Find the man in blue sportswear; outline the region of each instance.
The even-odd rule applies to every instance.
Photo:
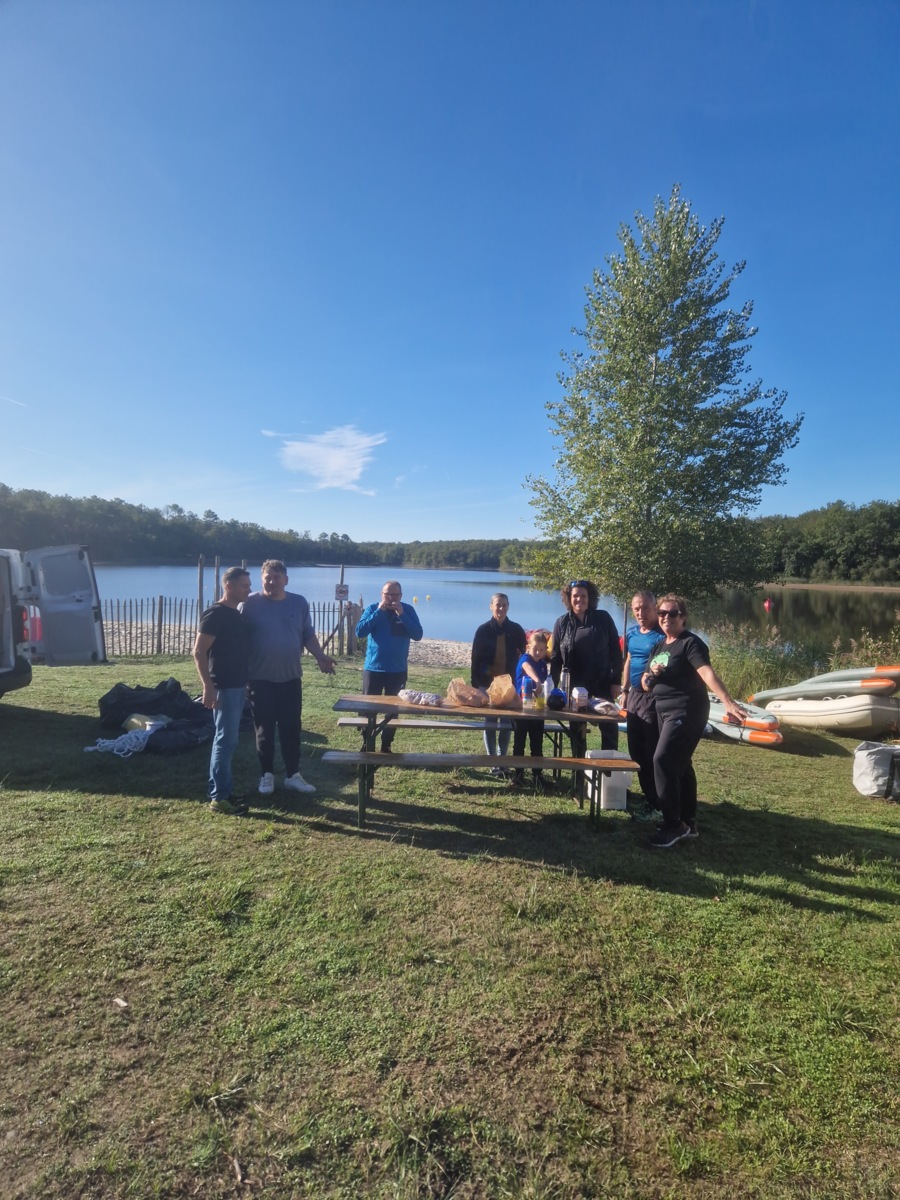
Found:
[[[638,591],[632,599],[631,608],[637,623],[626,630],[624,650],[626,654],[622,678],[623,695],[619,699],[626,707],[628,751],[632,759],[639,763],[638,779],[649,810],[657,810],[659,806],[654,777],[653,762],[659,736],[653,693],[642,691],[641,679],[654,649],[665,636],[659,626],[655,596],[651,591]]]
[[[232,758],[237,745],[248,680],[248,633],[237,607],[250,595],[250,574],[242,567],[231,567],[223,575],[223,594],[220,600],[205,610],[201,617],[193,651],[193,656],[203,687],[202,704],[214,712],[215,732],[210,761],[208,792],[212,811],[242,816],[248,810],[243,798],[233,796]]]
[[[363,695],[397,695],[407,682],[410,640],[421,640],[424,632],[414,607],[402,602],[402,590],[398,581],[387,581],[382,589],[380,601],[369,605],[364,611],[356,627],[356,636],[368,638],[363,674]],[[390,753],[395,731],[387,724],[382,731],[381,752]]]

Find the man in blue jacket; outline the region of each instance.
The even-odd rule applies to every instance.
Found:
[[[398,581],[387,581],[383,587],[380,601],[370,605],[365,609],[356,627],[356,636],[368,638],[363,674],[363,695],[397,695],[407,682],[410,640],[421,640],[424,632],[414,607],[402,602],[402,589]],[[390,753],[395,731],[388,725],[382,730],[381,749],[382,753]]]

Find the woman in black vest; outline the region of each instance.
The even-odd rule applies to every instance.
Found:
[[[593,698],[612,700],[619,690],[623,664],[623,655],[616,626],[609,613],[598,608],[599,593],[594,583],[578,579],[560,590],[560,597],[567,611],[554,625],[551,670],[554,683],[558,684],[563,667],[569,670],[570,688],[583,687]],[[586,725],[573,723],[570,736],[573,756],[583,758],[587,742]],[[618,727],[611,721],[601,726],[601,747],[607,750],[616,750],[618,742]]]

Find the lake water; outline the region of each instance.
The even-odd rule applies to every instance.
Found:
[[[525,628],[550,627],[563,610],[557,594],[532,590],[530,580],[498,572],[407,570],[398,572],[405,602],[415,604],[426,637],[470,642],[477,625],[490,618],[489,604],[493,592],[504,591],[510,596],[510,616]],[[105,567],[95,568],[102,599],[146,599],[158,596],[197,599],[199,587],[197,567]],[[335,585],[340,582],[340,568],[330,566],[289,569],[289,590],[303,594],[311,603],[332,602],[335,597]],[[343,580],[349,587],[349,600],[366,604],[378,601],[383,583],[392,576],[382,567],[345,567]],[[208,567],[204,574],[204,602],[213,602],[214,572]],[[259,567],[250,565],[254,589],[259,587]],[[611,599],[605,607],[615,604]]]
[[[829,644],[839,637],[845,643],[867,627],[875,637],[884,638],[899,620],[900,592],[772,588],[766,593],[772,600],[771,611],[765,612],[762,593],[753,596],[727,591],[717,605],[698,607],[691,615],[692,626],[700,630],[721,619],[748,625],[761,636],[775,627],[785,640],[825,639]],[[405,600],[416,605],[426,637],[470,642],[476,626],[489,618],[489,600],[494,591],[505,591],[510,597],[510,617],[526,628],[551,627],[563,610],[557,594],[534,590],[529,579],[498,572],[405,570],[398,572]],[[126,567],[106,566],[96,568],[100,594],[105,599],[149,599],[161,595],[174,598],[196,599],[199,592],[197,567]],[[317,603],[333,601],[340,568],[329,566],[291,569],[289,588]],[[389,573],[380,567],[345,567],[344,576],[351,601],[375,602]],[[209,566],[204,573],[204,602],[214,600],[214,570]],[[600,601],[622,628],[623,610],[608,596]],[[259,566],[250,566],[254,587],[259,585]]]

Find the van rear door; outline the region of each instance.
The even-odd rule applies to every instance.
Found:
[[[71,545],[26,551],[24,557],[24,598],[29,607],[30,654],[32,663],[52,665],[75,665],[106,662],[106,655],[100,601],[93,567],[86,547]]]

